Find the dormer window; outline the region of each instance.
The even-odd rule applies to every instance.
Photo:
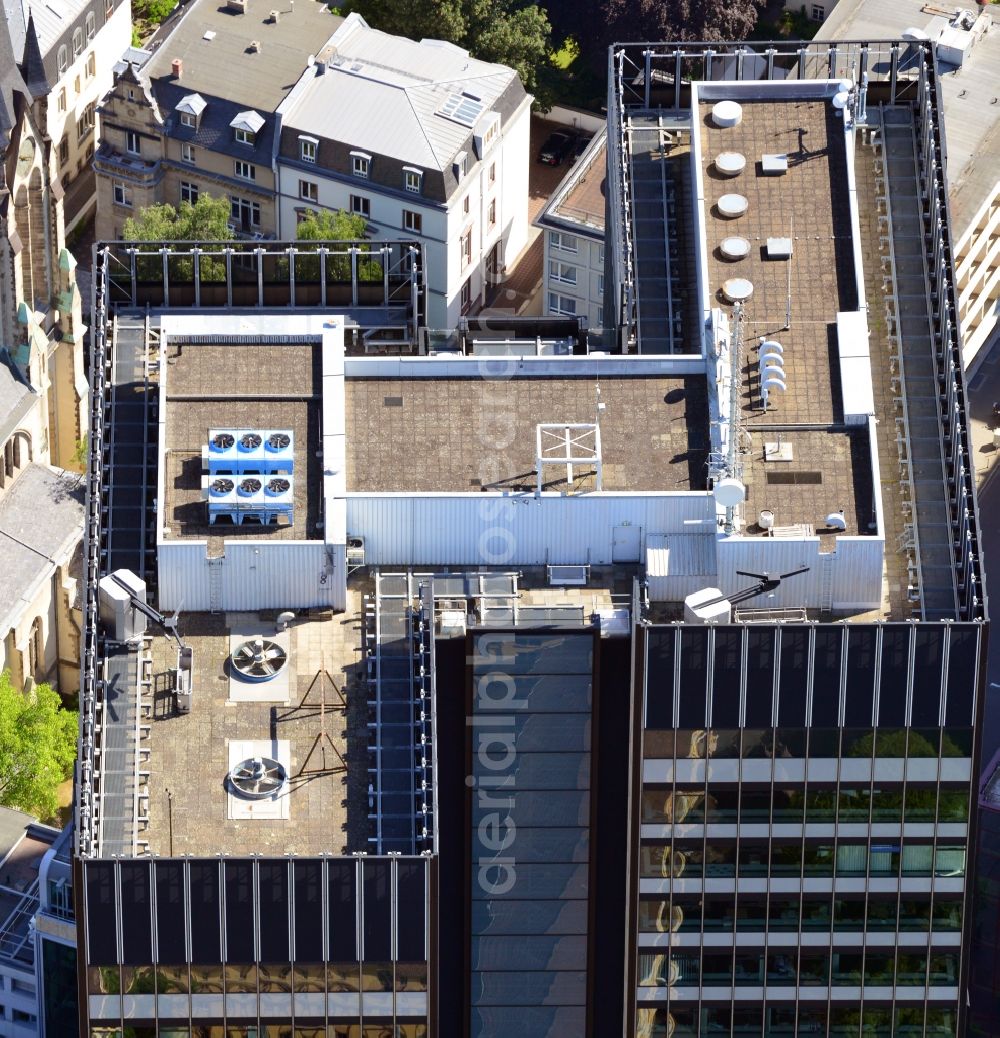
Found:
[[[302,135],[299,137],[300,159],[305,162],[312,163],[317,163],[318,139],[311,137]]]
[[[93,39],[96,32],[96,20],[94,12],[88,12],[86,19],[86,30],[87,40],[90,41]]]
[[[58,50],[58,72],[61,77],[65,73],[68,67],[68,51],[66,45],[61,45]]]
[[[500,124],[499,112],[491,111],[483,115],[477,122],[474,129],[473,140],[475,150],[478,158],[482,159],[495,143],[499,136]]]
[[[418,194],[422,193],[422,171],[418,168],[403,166],[404,178],[404,187],[406,191]]]
[[[175,108],[179,116],[181,126],[190,128],[197,129],[202,115],[207,106],[207,102],[199,94],[195,93],[184,96]]]
[[[370,175],[371,155],[358,151],[351,151],[352,165],[352,172],[356,176],[368,179]]]
[[[73,45],[74,59],[78,57],[82,53],[84,44],[84,38],[83,29],[78,28],[74,30],[73,37]]]
[[[456,180],[461,181],[468,172],[468,155],[466,151],[461,151],[456,154],[453,165],[453,169]]]
[[[256,144],[257,135],[264,125],[264,118],[254,110],[247,110],[237,114],[230,124],[234,131],[234,138],[237,143],[252,146]]]

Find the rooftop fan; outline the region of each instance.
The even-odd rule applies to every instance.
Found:
[[[289,447],[291,439],[287,433],[275,432],[268,437],[267,444],[268,448],[275,450],[282,450]]]
[[[267,484],[267,492],[274,494],[281,494],[286,493],[290,490],[291,484],[289,480],[285,478],[271,478]]]
[[[222,432],[216,434],[213,438],[212,445],[219,450],[227,450],[233,447],[236,438],[231,434]]]
[[[228,494],[232,492],[234,488],[234,481],[229,478],[221,477],[212,481],[211,485],[211,489],[214,493],[221,494]]]
[[[258,479],[253,477],[241,479],[239,487],[239,492],[246,495],[253,495],[259,493],[262,487],[262,482]]]
[[[253,433],[245,433],[240,440],[240,447],[245,450],[254,450],[260,447],[262,442],[262,438],[259,434]]]

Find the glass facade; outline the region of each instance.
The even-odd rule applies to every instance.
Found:
[[[595,653],[593,632],[493,633],[472,636],[471,785],[471,1037],[480,1038],[501,1034],[532,1036],[586,1033],[588,990],[588,897],[590,889],[591,743]]]
[[[957,1035],[962,977],[962,927],[967,915],[967,852],[973,791],[972,762],[980,627],[956,624],[756,624],[693,628],[676,625],[640,629],[643,778],[633,845],[638,888],[634,970],[637,1035]]]
[[[375,1038],[426,1038],[429,977],[427,933],[432,868],[425,857],[305,859],[278,858],[88,861],[83,864],[86,899],[86,985],[91,1035],[247,1038]]]

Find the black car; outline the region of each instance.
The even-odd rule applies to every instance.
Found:
[[[567,133],[556,131],[548,137],[539,154],[538,161],[544,164],[555,166],[561,165],[569,155],[573,149],[575,138]]]
[[[593,138],[591,135],[579,135],[575,142],[570,159],[571,163],[575,163],[582,155],[589,145]]]

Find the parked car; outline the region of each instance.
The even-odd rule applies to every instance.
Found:
[[[591,135],[581,135],[577,137],[570,159],[571,164],[576,162],[580,158],[591,142],[593,138]]]
[[[575,139],[568,133],[556,131],[547,138],[538,156],[538,162],[553,166],[560,166],[570,154],[573,148]]]

